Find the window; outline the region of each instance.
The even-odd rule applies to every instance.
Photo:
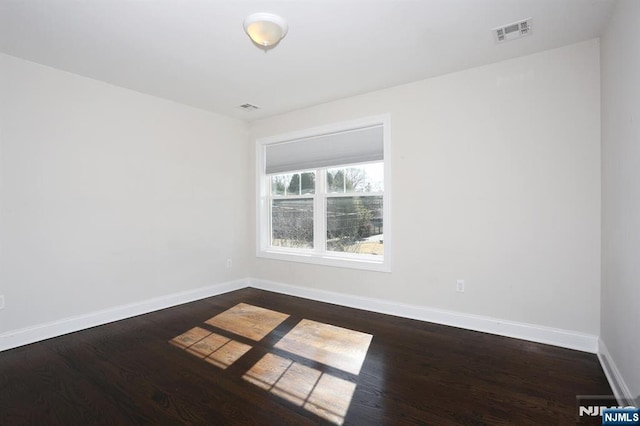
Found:
[[[389,161],[389,118],[385,116],[311,130],[294,134],[257,140],[258,211],[257,256],[269,258],[382,271],[390,271],[390,245],[391,237],[389,215],[390,184]]]

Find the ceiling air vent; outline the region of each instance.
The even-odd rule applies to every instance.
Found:
[[[501,43],[519,38],[526,36],[530,34],[532,29],[532,18],[528,18],[528,19],[516,22],[492,29],[495,39],[497,43]]]
[[[237,107],[246,111],[254,111],[260,108],[259,107],[248,103],[247,103],[239,106]]]

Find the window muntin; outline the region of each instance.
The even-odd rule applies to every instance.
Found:
[[[312,172],[302,172],[285,174],[271,175],[271,195],[279,195],[283,196],[294,195],[302,195],[313,194],[315,191],[315,172],[311,171]]]
[[[384,162],[376,162],[365,164],[353,165],[346,167],[329,168],[327,171],[327,192],[330,193],[371,192],[377,192],[382,193],[384,186]]]
[[[271,175],[269,179],[270,183],[270,221],[271,247],[282,247],[296,249],[312,249],[314,245],[314,215],[315,171],[303,171],[291,173]]]
[[[384,166],[383,162],[370,163],[319,169],[312,171],[303,171],[269,176],[270,188],[270,248],[313,249],[316,226],[314,222],[314,204],[321,203],[316,209],[323,211],[320,228],[325,231],[326,238],[319,245],[324,251],[336,253],[348,253],[359,255],[384,256],[383,215]],[[316,192],[316,176],[323,176],[326,183]]]

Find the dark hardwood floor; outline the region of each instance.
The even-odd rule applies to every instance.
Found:
[[[346,424],[363,425],[392,424],[574,424],[577,420],[576,395],[610,395],[611,390],[595,355],[561,348],[347,308],[253,289],[245,289],[25,346],[0,353],[0,425],[179,424],[315,424],[328,422],[322,413],[303,403],[256,385],[242,377],[268,353],[296,362],[302,371],[310,371],[334,380],[331,385],[352,391],[346,415],[338,416]],[[360,371],[344,371],[313,359],[276,348],[276,344],[303,319],[353,330],[373,336]],[[208,324],[207,320],[241,303],[257,306],[289,315],[269,334],[257,341]],[[195,327],[252,348],[225,369],[169,342]],[[286,395],[292,395],[299,390],[293,387]],[[333,346],[318,350],[341,350]]]

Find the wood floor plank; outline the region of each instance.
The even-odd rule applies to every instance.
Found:
[[[245,289],[25,346],[0,353],[0,425],[168,424],[354,424],[574,424],[577,419],[576,395],[611,395],[611,390],[595,355],[561,348],[363,311],[252,289]],[[349,333],[337,333],[325,343],[318,339],[334,326],[373,336],[359,368],[335,368],[328,359],[333,354],[359,353]],[[309,339],[299,335],[301,324],[328,324],[309,328],[317,336]],[[225,346],[218,356],[224,361],[224,366],[206,361]],[[258,320],[267,310],[275,312],[264,325]],[[243,308],[221,314],[239,305]],[[185,334],[197,328],[199,334]]]

